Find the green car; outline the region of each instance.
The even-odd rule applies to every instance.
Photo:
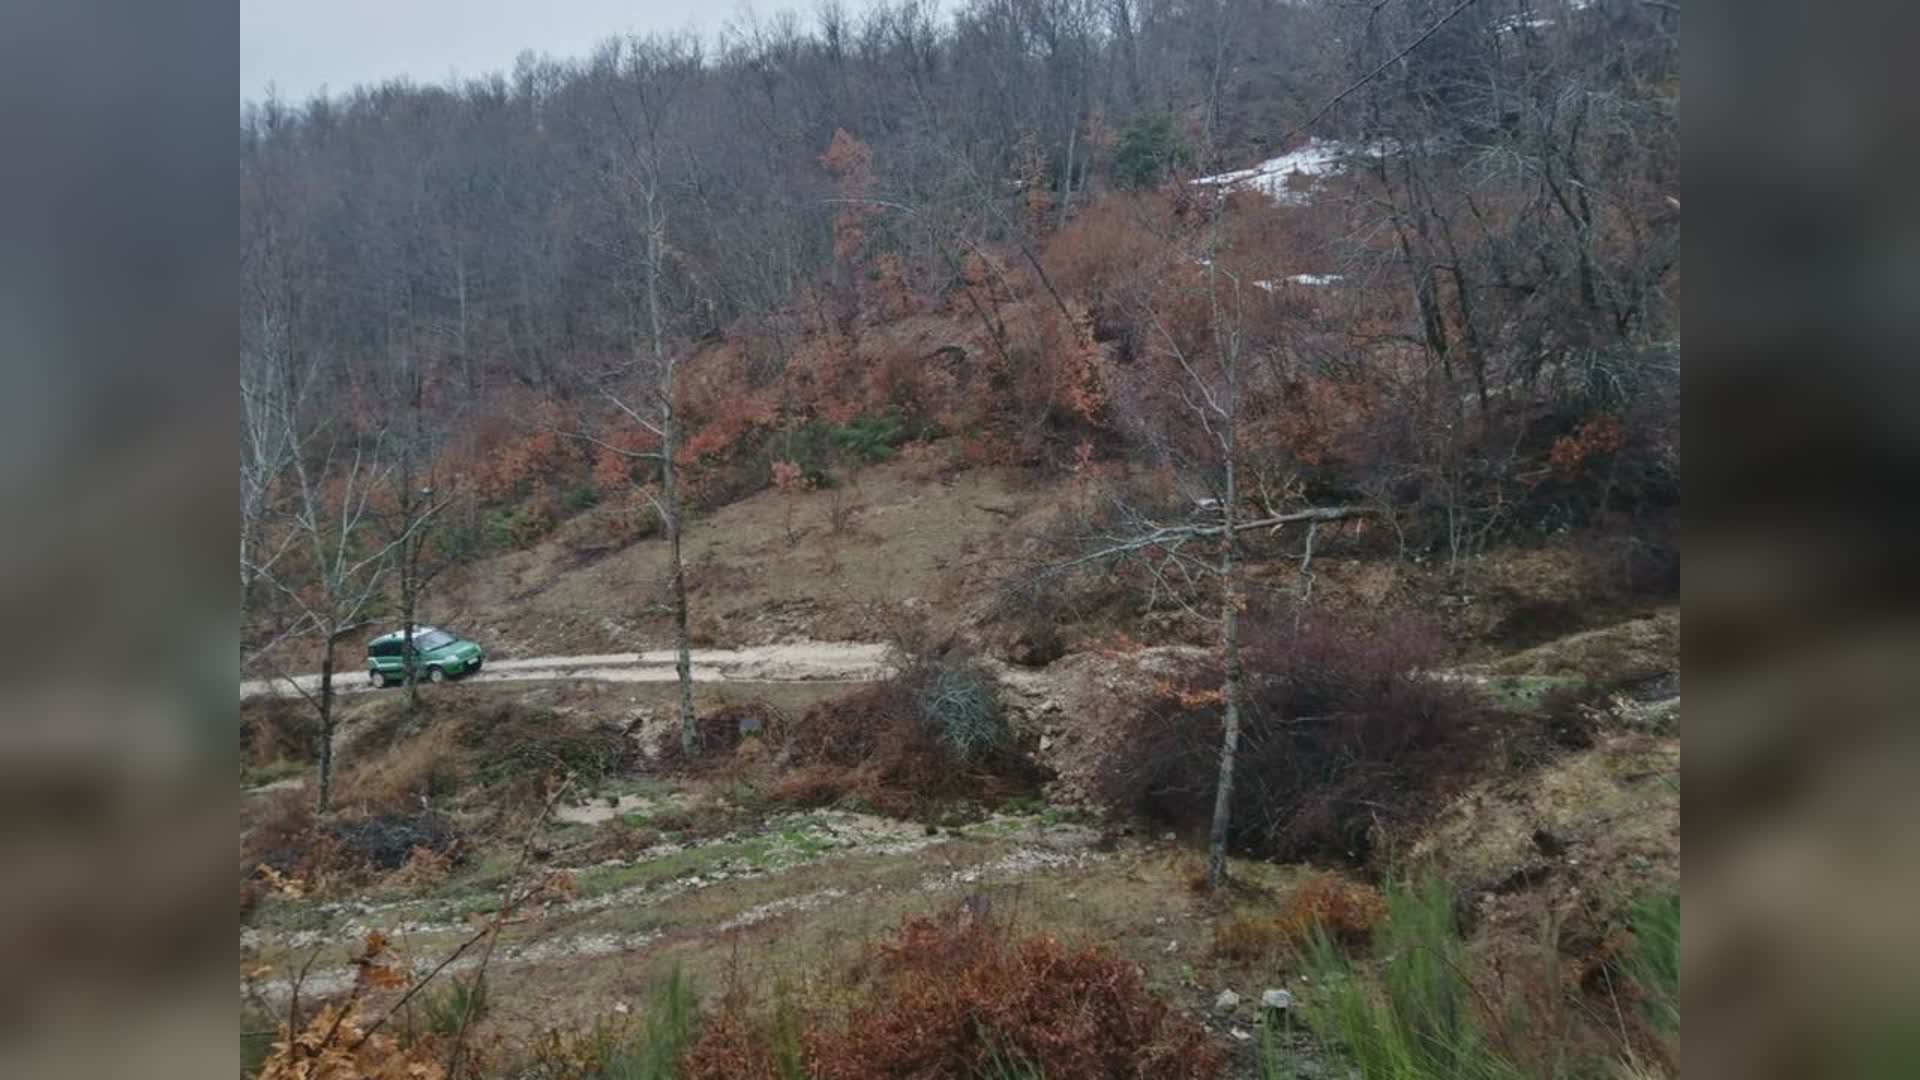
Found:
[[[414,629],[413,642],[417,657],[417,678],[436,683],[479,670],[485,658],[484,652],[477,644],[436,628],[421,626]],[[405,682],[407,667],[405,657],[405,631],[396,631],[373,639],[368,646],[368,666],[370,682],[376,686],[392,686]]]

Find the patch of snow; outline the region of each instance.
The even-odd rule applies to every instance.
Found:
[[[1282,280],[1288,284],[1315,287],[1321,287],[1336,284],[1343,280],[1343,275],[1335,274],[1308,274],[1291,275]],[[1273,292],[1278,286],[1275,282],[1268,280],[1257,280],[1250,283],[1264,291]]]
[[[1496,22],[1493,28],[1496,33],[1509,33],[1524,29],[1543,29],[1554,25],[1554,19],[1520,14],[1502,19]]]
[[[1312,181],[1334,172],[1351,149],[1346,144],[1333,140],[1312,139],[1295,150],[1248,168],[1196,179],[1194,184],[1256,190],[1279,202],[1300,203],[1306,201],[1304,192],[1293,190],[1290,182],[1296,174]]]

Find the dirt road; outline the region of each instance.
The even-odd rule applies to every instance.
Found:
[[[889,671],[888,645],[852,642],[803,642],[736,649],[692,649],[692,678],[698,682],[751,681],[865,681],[880,678]],[[605,682],[667,682],[676,679],[674,650],[658,650],[643,652],[489,660],[480,671],[459,680],[482,682],[585,680]],[[239,690],[241,698],[317,690],[320,680],[319,674],[242,681]],[[335,672],[335,691],[342,693],[373,691],[364,673],[356,667]]]

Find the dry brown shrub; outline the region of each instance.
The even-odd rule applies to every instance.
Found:
[[[715,1008],[702,1017],[699,1036],[681,1066],[685,1080],[783,1080],[792,1073],[782,1069],[777,1047],[780,1041],[770,1024],[754,1014],[752,997],[741,985],[735,984],[720,1000]]]
[[[1287,943],[1277,921],[1272,916],[1234,916],[1215,923],[1210,950],[1214,957],[1240,963],[1248,963],[1267,959],[1277,955]]]
[[[815,808],[830,805],[850,793],[855,785],[849,770],[833,766],[816,765],[797,768],[780,777],[769,790],[770,796],[777,801],[805,808]]]
[[[453,860],[448,853],[424,846],[416,846],[405,863],[388,878],[391,883],[406,889],[421,889],[430,887],[444,881],[450,872]]]
[[[1364,948],[1376,927],[1388,917],[1387,902],[1376,888],[1331,874],[1322,874],[1308,880],[1290,894],[1276,915],[1238,915],[1215,924],[1211,951],[1216,957],[1243,963],[1265,960],[1305,944],[1317,928],[1335,942],[1350,949]]]
[[[945,919],[911,919],[851,972],[853,1003],[837,1018],[815,1014],[795,1020],[790,1041],[808,1075],[820,1080],[878,1080],[899,1077],[958,1077],[1000,1075],[1007,1067],[1056,1080],[1112,1080],[1129,1077],[1180,1080],[1215,1076],[1222,1063],[1202,1028],[1147,991],[1138,966],[1093,945],[1068,945],[1046,935],[1024,936],[957,912]],[[689,1080],[779,1077],[777,1024],[751,1014],[745,994],[733,993],[708,1018],[686,1065]]]
[[[1049,936],[1015,937],[999,927],[965,918],[946,921],[913,919],[866,966],[866,997],[838,1027],[814,1034],[813,1048],[820,1080],[861,1080],[903,1076],[975,1075],[1006,1059],[1020,1062],[1052,1080],[1098,1080],[1121,1077],[1185,1078],[1214,1076],[1220,1063],[1203,1030],[1148,992],[1136,965],[1091,945],[1068,946]]]
[[[380,1029],[366,1005],[370,992],[403,990],[409,983],[402,959],[394,956],[380,931],[369,932],[364,949],[352,961],[358,972],[353,989],[343,1001],[328,1003],[313,1013],[297,1033],[284,1024],[257,1076],[257,1080],[442,1080],[447,1071],[436,1059],[438,1049],[427,1043],[407,1043]]]
[[[1304,883],[1290,894],[1275,922],[1280,932],[1289,943],[1300,944],[1318,927],[1336,942],[1354,948],[1365,946],[1374,929],[1389,916],[1386,900],[1377,888],[1332,874],[1321,874]]]

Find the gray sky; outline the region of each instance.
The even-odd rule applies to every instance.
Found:
[[[492,71],[509,71],[522,48],[563,58],[583,56],[608,35],[629,31],[694,29],[709,36],[742,9],[736,0],[240,0],[240,97],[247,100],[260,100],[271,82],[283,100],[298,105],[324,86],[336,96],[355,85],[405,75],[420,83],[443,83],[455,71],[462,77],[477,77]],[[764,12],[788,6],[804,11],[812,4],[787,1],[756,4]]]

